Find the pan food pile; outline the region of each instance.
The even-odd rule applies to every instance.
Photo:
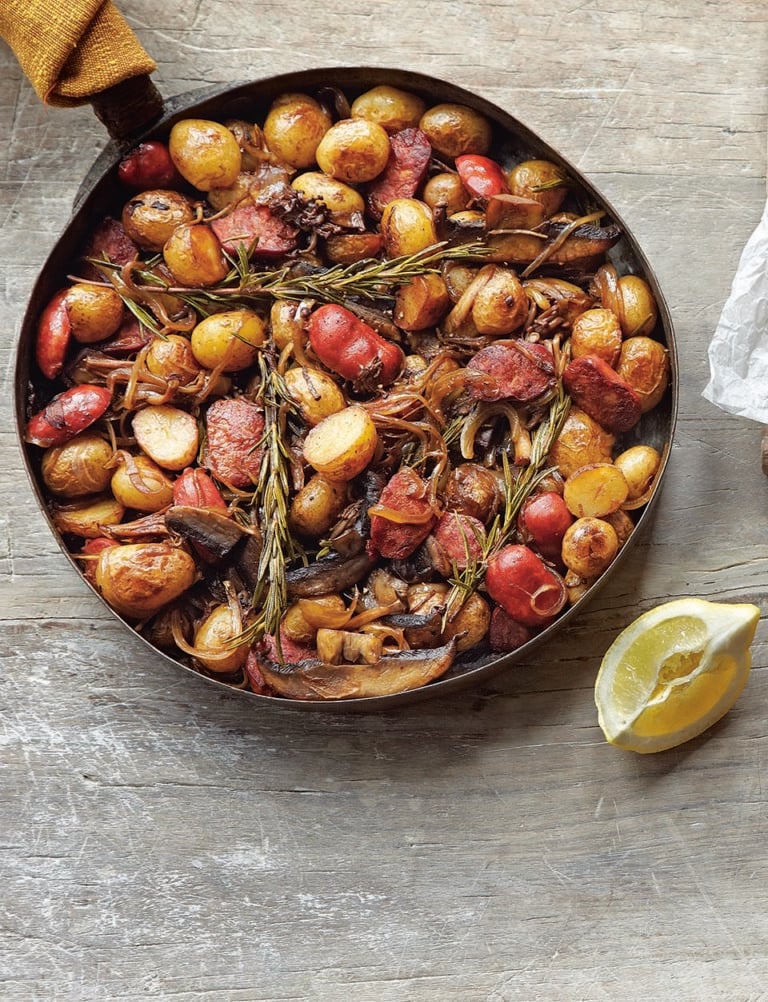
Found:
[[[555,159],[509,157],[494,122],[469,104],[429,101],[416,92],[382,83],[354,95],[333,86],[278,94],[258,121],[181,117],[161,139],[148,139],[124,155],[117,170],[120,196],[111,213],[97,221],[37,319],[25,431],[50,519],[84,575],[111,607],[158,650],[207,677],[263,695],[303,700],[360,699],[410,691],[450,674],[466,658],[487,662],[514,652],[559,619],[610,568],[655,489],[665,451],[643,434],[669,383],[670,365],[652,289],[642,274],[621,273],[610,254],[623,230]]]

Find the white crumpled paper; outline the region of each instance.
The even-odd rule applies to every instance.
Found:
[[[743,250],[730,293],[709,347],[710,380],[703,392],[704,397],[725,411],[768,425],[768,201],[760,221]]]

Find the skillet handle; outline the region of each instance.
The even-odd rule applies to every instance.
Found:
[[[53,3],[49,0],[0,0],[0,34],[7,41],[43,103],[58,107],[70,107],[90,103],[114,140],[123,140],[149,126],[162,112],[162,99],[149,79],[156,66],[112,0],[68,0],[64,3]]]
[[[123,81],[92,96],[90,102],[96,116],[103,124],[112,138],[119,142],[126,140],[139,134],[161,117],[164,109],[163,99],[148,74],[142,74]]]

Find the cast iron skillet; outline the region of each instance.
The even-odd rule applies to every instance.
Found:
[[[557,161],[586,194],[623,228],[623,237],[607,256],[621,275],[630,272],[643,275],[653,290],[660,311],[656,337],[668,346],[671,364],[670,386],[663,401],[642,419],[636,440],[634,428],[627,446],[637,440],[655,446],[663,456],[653,495],[639,518],[631,536],[610,567],[575,605],[518,650],[500,657],[478,648],[460,657],[445,676],[421,688],[392,695],[359,699],[304,701],[259,695],[204,676],[155,648],[103,602],[112,613],[159,658],[241,699],[298,710],[343,712],[380,711],[472,687],[520,661],[531,661],[535,653],[583,612],[584,604],[611,579],[650,516],[667,466],[677,415],[678,387],[678,360],[669,310],[647,259],[617,212],[580,172],[521,122],[493,104],[453,84],[415,72],[396,69],[330,67],[283,74],[233,86],[225,85],[173,98],[163,105],[147,77],[145,99],[133,92],[128,102],[94,108],[114,138],[93,166],[78,193],[71,218],[44,265],[33,290],[22,324],[15,365],[15,405],[17,428],[30,481],[39,506],[57,540],[79,575],[79,568],[66,549],[49,516],[39,473],[39,450],[23,445],[23,431],[28,417],[26,400],[34,365],[35,324],[42,309],[64,280],[73,258],[98,219],[126,202],[126,190],[117,180],[116,168],[123,152],[133,144],[150,137],[165,138],[175,121],[189,116],[221,120],[236,118],[262,122],[272,100],[283,92],[315,92],[326,85],[340,87],[350,99],[380,83],[422,94],[429,105],[447,101],[469,105],[485,115],[494,125],[494,155],[512,162],[537,157]]]

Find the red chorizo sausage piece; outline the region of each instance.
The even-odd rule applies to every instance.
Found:
[[[212,507],[226,510],[227,505],[218,488],[210,477],[201,469],[197,467],[187,467],[173,484],[173,505],[196,507]]]
[[[533,634],[531,629],[514,619],[500,606],[496,606],[492,611],[489,629],[489,643],[492,650],[496,652],[509,652],[518,648],[532,638]]]
[[[25,436],[27,442],[45,448],[64,444],[83,431],[101,417],[107,409],[111,401],[111,391],[104,387],[87,384],[74,386],[53,398],[48,405],[29,420]]]
[[[127,264],[136,258],[139,252],[137,245],[129,238],[124,229],[121,222],[107,215],[96,227],[85,249],[83,257],[101,260],[106,258],[114,264],[123,265]],[[81,266],[82,277],[94,281],[104,281],[104,274],[91,264],[87,262]]]
[[[376,382],[386,386],[396,379],[404,364],[404,352],[396,345],[382,337],[371,327],[346,308],[336,304],[325,304],[311,314],[307,326],[310,344],[314,352],[324,365],[344,378],[354,381],[359,380],[372,370]]]
[[[129,315],[114,335],[99,344],[99,350],[105,354],[112,355],[122,355],[137,352],[152,340],[153,334],[147,328],[142,326],[135,317]]]
[[[631,386],[601,358],[591,355],[585,355],[570,361],[563,374],[563,384],[575,403],[604,429],[609,432],[620,433],[627,431],[637,424],[643,414],[640,399]]]
[[[255,243],[254,257],[273,258],[282,256],[295,248],[297,241],[297,231],[295,227],[275,214],[268,205],[245,204],[234,209],[230,214],[211,221],[210,225],[227,253],[236,254],[241,243],[248,249]]]
[[[43,311],[37,326],[35,349],[35,355],[38,366],[45,377],[53,380],[61,372],[71,337],[71,325],[66,303],[67,289],[63,289],[55,293]]]
[[[467,369],[484,372],[493,378],[491,385],[470,386],[470,393],[476,398],[489,401],[507,399],[521,403],[532,401],[552,389],[556,380],[553,358],[548,348],[542,344],[511,340],[496,342],[480,350],[467,364]]]
[[[371,508],[371,542],[380,555],[388,559],[404,559],[412,554],[430,533],[437,520],[427,497],[427,484],[412,468],[404,467],[394,474],[382,490],[378,504]],[[375,512],[385,509],[398,516],[397,520]],[[409,515],[414,521],[408,521]]]
[[[415,195],[425,177],[432,153],[432,149],[426,134],[418,128],[407,128],[390,136],[390,154],[388,162],[383,171],[370,185],[366,197],[369,214],[376,219],[380,219],[386,205],[395,198],[409,198]]]
[[[265,423],[261,407],[243,398],[219,399],[209,407],[206,418],[207,437],[203,465],[218,479],[232,487],[246,489],[254,486],[258,481],[263,454],[262,439]]]
[[[464,569],[472,562],[482,560],[482,541],[485,537],[485,527],[479,519],[450,510],[441,516],[433,533],[433,538],[448,561],[455,564],[458,569]]]

